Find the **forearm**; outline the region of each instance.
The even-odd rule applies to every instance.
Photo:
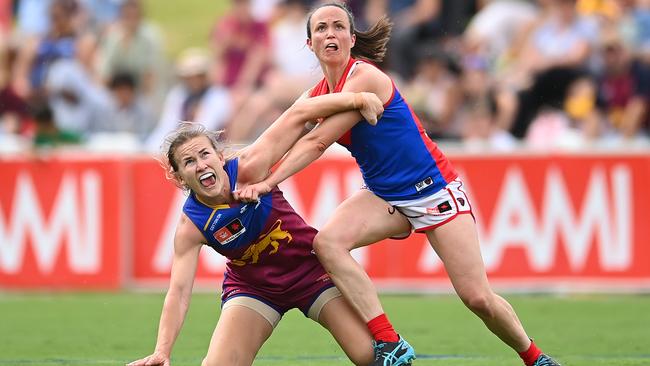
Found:
[[[159,325],[157,341],[155,350],[165,355],[169,356],[171,352],[176,339],[182,327],[186,313],[189,307],[189,296],[183,296],[170,291],[167,294],[164,303]]]
[[[275,171],[264,180],[270,187],[274,187],[294,174],[302,170],[312,162],[318,159],[328,147],[326,144],[310,139],[306,139],[298,142],[289,152],[284,160],[280,164]]]
[[[345,111],[359,109],[364,106],[363,98],[360,93],[348,92],[341,92],[339,93],[334,93],[308,98],[300,99],[293,104],[290,109],[290,117],[295,118],[299,122],[304,122],[315,119],[328,117],[334,114]]]

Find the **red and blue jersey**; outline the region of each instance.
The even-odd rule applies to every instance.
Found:
[[[438,147],[426,134],[418,118],[393,84],[393,94],[384,106],[384,111],[376,126],[365,123],[358,123],[343,135],[338,142],[349,150],[359,166],[366,185],[376,195],[388,201],[413,200],[430,195],[440,190],[457,177],[457,173],[448,160]],[[340,92],[356,64],[362,62],[351,58],[345,71],[332,92]],[[331,93],[325,78],[311,90],[310,97]]]
[[[306,223],[292,208],[278,188],[274,188],[271,192],[261,196],[258,202],[223,205],[211,207],[199,201],[194,194],[190,194],[183,207],[183,211],[202,233],[210,247],[228,258],[224,284],[224,289],[231,285],[245,284],[266,298],[283,295],[294,290],[302,289],[309,284],[329,279],[312,250],[313,239],[317,231]],[[224,168],[228,174],[231,188],[236,186],[238,169],[238,158],[226,162]]]

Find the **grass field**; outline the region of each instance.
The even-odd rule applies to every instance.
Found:
[[[164,38],[167,54],[173,58],[183,49],[189,47],[198,47],[209,48],[209,35],[213,26],[229,5],[229,1],[182,0],[182,4],[176,1],[144,0],[145,8],[148,18],[161,28]]]
[[[0,294],[0,365],[118,365],[149,354],[154,346],[158,318],[164,295],[135,293],[105,294]],[[540,346],[558,358],[564,366],[629,365],[650,365],[650,296],[582,296],[560,297],[536,296],[509,296],[531,336],[535,337]],[[382,300],[391,320],[416,349],[419,357],[413,365],[492,366],[520,365],[518,358],[485,329],[453,296],[384,296]],[[350,365],[328,334],[319,326],[294,309],[287,314],[258,356],[254,365]],[[218,296],[214,294],[195,294],[185,326],[175,347],[172,362],[173,366],[198,365],[206,351],[209,339],[218,316]]]

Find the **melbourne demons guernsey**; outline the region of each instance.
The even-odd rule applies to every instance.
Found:
[[[230,284],[245,283],[267,293],[278,294],[289,291],[300,282],[310,278],[314,281],[319,280],[326,273],[312,252],[312,243],[317,231],[306,223],[294,210],[285,199],[281,191],[276,187],[270,192],[261,196],[258,202],[246,203],[237,203],[212,207],[202,204],[192,193],[186,200],[183,211],[203,234],[209,246],[227,258],[224,287]],[[224,168],[228,174],[231,188],[236,186],[238,169],[238,158],[226,162]]]
[[[440,190],[457,177],[457,173],[437,146],[426,134],[418,118],[407,104],[393,83],[393,94],[384,107],[384,111],[376,126],[365,123],[357,123],[337,141],[349,150],[359,166],[366,185],[376,195],[388,201],[412,200],[430,195]],[[341,92],[347,78],[353,71],[354,66],[362,61],[351,58],[341,78],[338,82],[333,92]],[[311,91],[310,97],[331,93],[326,79],[322,79]]]

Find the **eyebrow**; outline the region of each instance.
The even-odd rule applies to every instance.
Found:
[[[344,20],[342,19],[337,19],[331,22],[335,23],[344,23]],[[316,23],[317,26],[322,24],[326,25],[328,23],[325,21],[320,21]]]

